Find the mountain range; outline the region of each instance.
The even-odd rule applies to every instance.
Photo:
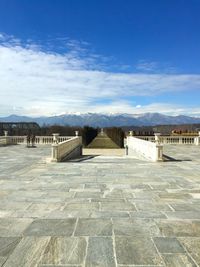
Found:
[[[200,123],[200,118],[193,117],[182,115],[174,116],[170,116],[159,113],[154,113],[132,114],[110,114],[88,113],[83,114],[67,114],[55,116],[47,117],[36,117],[36,118],[24,116],[15,115],[11,115],[7,117],[0,117],[0,122],[37,122],[40,126],[47,125],[58,125],[67,126],[65,125],[72,126],[84,126],[84,125],[96,127],[109,127],[114,126],[118,127],[123,126],[150,126],[159,125],[182,124],[191,124]]]

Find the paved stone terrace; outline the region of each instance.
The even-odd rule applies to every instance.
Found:
[[[85,157],[83,161],[74,161],[66,163],[46,163],[45,158],[50,155],[50,148],[44,146],[33,149],[18,145],[19,146],[0,147],[0,266],[7,267],[64,267],[114,267],[149,266],[186,267],[200,266],[200,147],[190,146],[169,146],[165,148],[165,153],[177,160],[160,163],[152,163],[139,160],[113,156]]]

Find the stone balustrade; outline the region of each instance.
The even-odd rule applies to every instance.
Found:
[[[6,145],[6,138],[4,136],[0,136],[0,145]]]
[[[10,137],[5,134],[5,136],[0,136],[0,143],[1,147],[3,145],[8,145],[12,144]]]
[[[128,136],[127,139],[127,155],[129,156],[133,156],[137,155],[152,161],[162,161],[163,159],[163,145],[159,144],[158,142],[156,143],[151,142],[137,138],[132,136]]]
[[[199,139],[200,135],[199,137],[191,136],[164,136],[160,135],[159,138],[159,142],[162,144],[197,144],[195,140],[198,138]],[[152,142],[155,142],[155,136],[134,136],[137,138]],[[199,143],[200,145],[200,142]]]
[[[9,140],[9,144],[26,144],[27,142],[27,136],[4,136],[0,137],[1,141],[2,140]],[[54,143],[53,136],[36,136],[35,143],[36,144],[46,145],[47,144],[52,144]],[[73,137],[69,136],[58,136],[58,141],[59,143],[70,139]]]
[[[52,156],[51,161],[54,162],[59,162],[65,160],[63,159],[68,159],[80,156],[81,154],[82,156],[82,138],[78,136],[74,136],[76,137],[71,137],[71,138],[60,143],[56,143],[56,142],[52,144]]]

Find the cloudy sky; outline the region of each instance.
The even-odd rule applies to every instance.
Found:
[[[156,112],[172,115],[183,114],[195,116],[200,116],[200,16],[200,1],[196,0],[185,1],[181,0],[125,0],[61,0],[57,1],[49,0],[28,0],[0,0],[0,117],[13,114],[33,116],[91,112],[106,113],[133,113]]]

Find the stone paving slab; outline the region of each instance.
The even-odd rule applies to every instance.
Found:
[[[100,267],[98,266],[112,267],[116,266],[115,260],[113,252],[113,241],[111,237],[90,237],[89,240],[88,249],[85,266],[88,267]]]
[[[70,218],[68,219],[38,219],[33,221],[24,232],[24,235],[27,236],[71,236],[74,230],[75,226],[76,219],[74,218]]]
[[[192,257],[193,259],[196,263],[196,264],[200,265],[200,237],[188,237],[184,238],[179,238],[180,243],[181,243]]]
[[[169,219],[174,219],[178,220],[181,219],[190,220],[188,219],[192,220],[196,220],[194,219],[200,220],[200,213],[195,210],[196,211],[190,211],[184,210],[186,211],[179,211],[171,212],[167,212],[165,213],[166,215]]]
[[[18,237],[1,237],[0,240],[0,258],[2,262],[10,256],[20,241],[22,239]]]
[[[129,264],[142,265],[162,265],[163,262],[156,249],[151,239],[147,237],[125,236],[116,236],[115,238],[117,262],[120,264],[124,264],[129,265]]]
[[[177,238],[160,237],[156,237],[153,239],[155,244],[157,248],[160,253],[184,253],[186,252],[180,243],[177,239]]]
[[[70,210],[71,211],[78,210],[78,211],[82,210],[83,212],[83,210],[90,211],[94,211],[99,210],[99,203],[93,202],[84,203],[84,202],[82,203],[80,199],[79,202],[80,203],[69,203],[65,206],[64,211]]]
[[[47,246],[41,261],[42,266],[43,265],[60,265],[71,264],[82,265],[84,262],[85,257],[86,253],[87,242],[85,238],[83,237],[52,237],[50,241]]]
[[[13,252],[7,260],[3,266],[4,267],[12,267],[21,266],[26,267],[33,266],[37,266],[39,263],[47,245],[50,240],[50,237],[24,237]]]
[[[165,262],[165,266],[168,267],[180,267],[184,266],[191,267],[195,267],[197,266],[193,260],[186,254],[163,254],[162,256]]]
[[[128,218],[130,217],[129,212],[125,211],[126,212],[118,211],[99,211],[91,213],[91,218]]]
[[[107,219],[100,219],[89,218],[85,219],[79,219],[77,225],[74,235],[77,236],[112,236],[112,224],[111,220]]]
[[[26,228],[31,224],[33,220],[28,218],[10,218],[12,217],[6,218],[6,217],[0,219],[0,237],[15,237],[22,236],[23,233]]]
[[[82,160],[63,163],[47,163],[45,159],[51,155],[50,147],[42,146],[29,150],[23,145],[0,147],[0,267],[106,267],[150,267],[200,267],[200,261],[200,166],[200,148],[195,146],[165,146],[164,150],[167,155],[173,157],[174,161],[155,163],[140,160],[136,158],[127,158],[123,156],[124,150],[95,151],[85,150],[86,155],[93,155]]]
[[[157,220],[157,224],[161,232],[164,236],[171,237],[200,237],[200,221],[181,220],[171,220],[165,219],[167,220]]]
[[[101,205],[101,210],[104,211],[111,211],[115,209],[117,205],[117,210],[120,211],[136,211],[136,210],[135,206],[131,203],[113,202],[109,201],[111,202],[103,202],[101,203],[100,201]]]
[[[126,218],[128,219],[122,218],[113,218],[113,225],[114,235],[117,236],[134,236],[139,237],[139,236],[143,237],[148,236],[160,236],[162,235],[156,223],[151,219],[134,219]]]

